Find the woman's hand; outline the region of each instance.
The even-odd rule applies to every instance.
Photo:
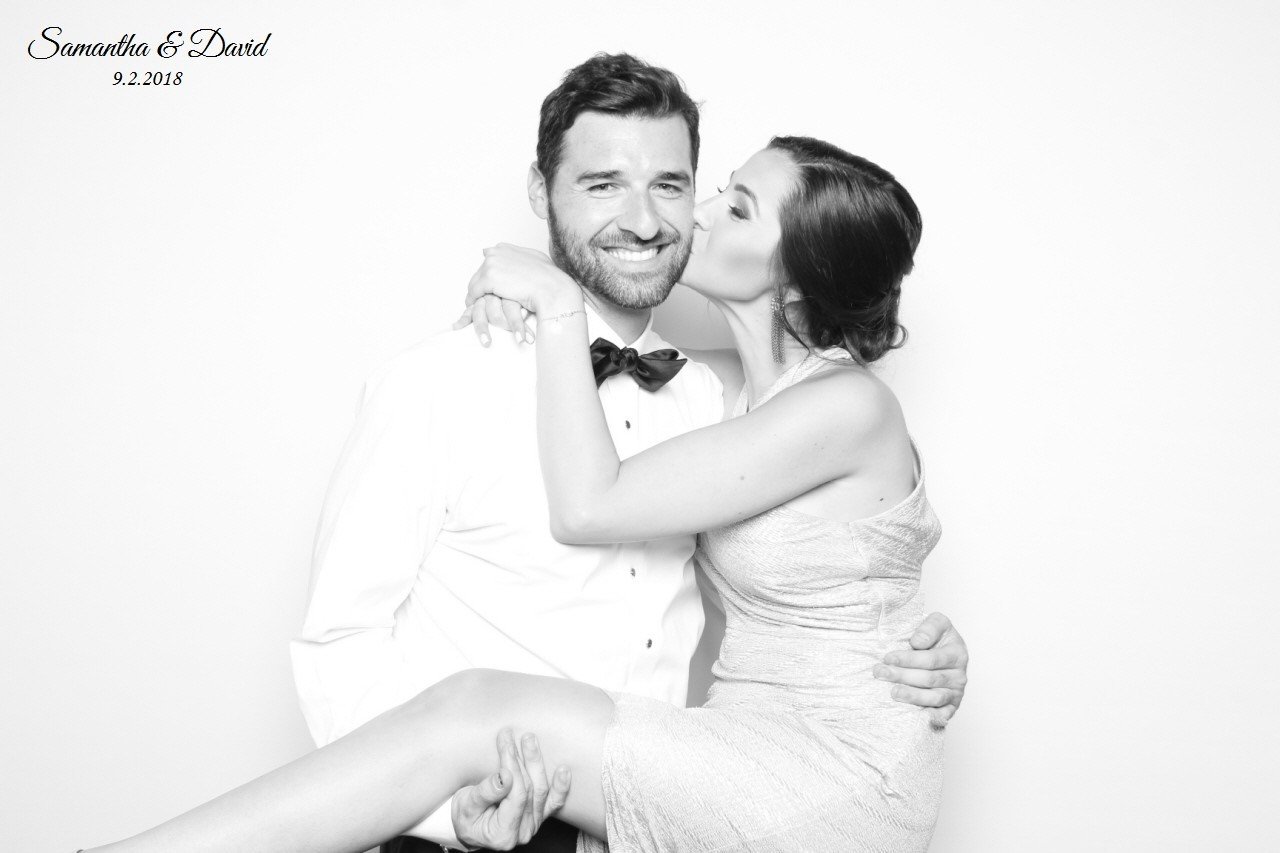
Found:
[[[484,250],[485,259],[471,279],[468,287],[466,303],[469,308],[479,299],[488,294],[515,302],[526,311],[546,317],[582,309],[583,301],[581,290],[573,279],[553,264],[547,255],[535,250],[502,243]]]
[[[565,804],[570,784],[569,769],[563,765],[548,779],[544,760],[536,736],[524,734],[518,748],[510,729],[504,729],[497,735],[501,770],[476,785],[462,789],[453,796],[452,819],[457,839],[470,848],[478,847],[493,850],[508,850],[527,843],[538,830],[545,819],[554,815]]]
[[[535,341],[534,334],[525,321],[531,314],[514,301],[488,294],[479,298],[464,310],[462,314],[452,327],[455,331],[473,324],[475,334],[483,346],[490,346],[490,326],[512,332],[517,342],[524,341],[531,344]]]

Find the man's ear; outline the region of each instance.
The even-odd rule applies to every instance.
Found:
[[[528,176],[528,196],[531,208],[537,217],[544,220],[548,219],[549,205],[549,188],[536,162],[530,165]]]

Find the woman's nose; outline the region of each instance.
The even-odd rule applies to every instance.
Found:
[[[707,199],[695,206],[694,217],[695,229],[709,230],[713,224],[715,215],[715,206],[721,195],[717,195]]]

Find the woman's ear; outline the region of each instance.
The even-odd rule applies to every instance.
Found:
[[[789,280],[779,251],[775,249],[769,261],[769,276],[773,286],[773,295],[779,298],[784,304],[803,299],[802,295]]]
[[[529,203],[535,215],[544,220],[548,219],[549,203],[549,188],[536,162],[531,164],[528,175],[527,184]]]

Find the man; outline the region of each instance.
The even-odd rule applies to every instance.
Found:
[[[692,536],[605,546],[565,546],[551,538],[536,445],[534,349],[503,334],[482,348],[469,330],[437,337],[393,360],[372,378],[327,499],[317,543],[311,602],[302,634],[292,648],[304,713],[317,743],[327,743],[457,670],[484,667],[560,676],[685,704],[690,663],[704,623],[694,577]],[[663,301],[685,266],[693,227],[694,177],[698,148],[698,110],[673,74],[625,55],[600,55],[570,71],[541,107],[537,162],[530,171],[529,194],[534,211],[549,222],[552,259],[582,284],[586,299],[601,399],[620,457],[625,458],[675,435],[719,421],[724,409],[720,384],[708,367],[690,360],[681,370],[651,327],[651,308]],[[917,649],[945,640],[934,651],[909,653],[883,671],[906,700],[932,707],[944,722],[962,697],[966,650],[943,616],[922,624]],[[513,825],[487,838],[468,837],[476,814],[515,792],[478,787],[443,807],[412,832],[452,847],[509,842]],[[575,832],[550,821],[529,850],[572,850]],[[541,810],[546,788],[536,780],[512,814]],[[397,843],[404,851],[437,848],[407,838]]]

